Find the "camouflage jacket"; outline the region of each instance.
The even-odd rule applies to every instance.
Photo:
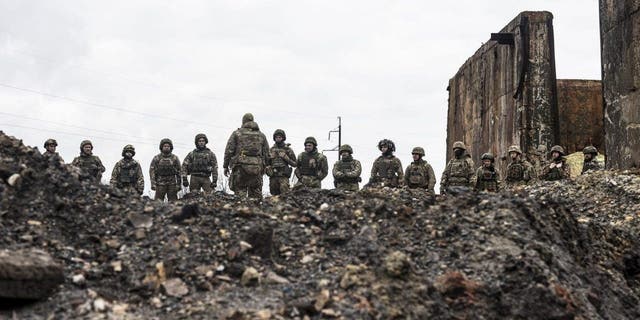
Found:
[[[60,156],[58,152],[50,152],[47,150],[42,154],[44,158],[48,160],[49,161],[56,161],[62,163],[64,163],[64,161],[62,157]]]
[[[234,131],[229,138],[225,150],[223,168],[231,168],[238,164],[239,158],[243,157],[242,152],[243,147],[249,147],[241,145],[242,135],[248,131],[257,131],[260,136],[259,146],[257,146],[256,155],[252,155],[251,157],[260,158],[263,166],[266,166],[266,157],[269,152],[269,145],[265,135],[260,131],[257,123],[253,121],[245,122],[242,127]]]
[[[526,184],[532,180],[534,180],[536,176],[536,171],[533,165],[526,160],[519,160],[513,161],[508,164],[506,171],[506,176],[505,181],[509,184]]]
[[[435,193],[434,189],[436,181],[435,175],[432,167],[426,160],[421,159],[417,161],[414,161],[406,168],[404,177],[405,181],[405,185],[411,188],[423,188]]]
[[[144,189],[144,179],[142,170],[140,164],[136,160],[123,158],[116,163],[113,169],[110,181],[110,185],[119,188],[131,187],[135,189],[138,193],[142,194]]]
[[[373,162],[369,183],[376,184],[382,184],[393,187],[399,187],[404,181],[404,175],[401,161],[396,157],[392,155],[387,156],[385,155],[381,155]]]
[[[172,153],[168,154],[159,153],[151,161],[149,173],[150,177],[151,185],[153,188],[157,185],[180,185],[180,173],[181,167],[179,158]]]
[[[106,170],[98,156],[81,154],[81,155],[75,158],[74,159],[71,164],[79,168],[99,180],[102,178],[102,173]]]
[[[188,175],[207,177],[211,176],[213,184],[216,184],[218,176],[218,168],[217,159],[214,153],[209,148],[199,149],[196,148],[187,155],[183,160],[181,168],[181,174],[184,178]]]
[[[267,175],[271,177],[291,177],[292,171],[292,167],[296,167],[297,163],[297,158],[293,150],[291,149],[290,144],[281,143],[281,144],[274,143],[274,145],[270,148],[267,159]]]
[[[569,166],[564,158],[559,161],[551,161],[548,165],[543,168],[540,178],[543,180],[552,181],[566,179],[570,179],[570,170]],[[554,167],[552,168],[552,164]]]
[[[500,175],[498,171],[494,167],[486,168],[483,165],[476,170],[475,179],[475,190],[482,191],[496,192],[500,190],[501,186]]]
[[[590,170],[595,171],[604,169],[603,168],[603,167],[598,160],[594,158],[590,161],[585,161],[583,162],[583,166],[581,174],[583,174],[588,171]]]
[[[468,154],[466,154],[461,157],[451,159],[447,164],[442,175],[440,187],[441,193],[445,192],[447,188],[454,186],[474,187],[475,181],[474,162]]]
[[[358,184],[362,180],[360,176],[362,171],[361,163],[351,157],[345,157],[340,160],[335,162],[333,166],[332,172],[336,186],[337,188],[339,184]]]
[[[297,162],[295,172],[296,177],[300,180],[304,178],[302,176],[311,177],[318,180],[323,180],[328,174],[328,165],[327,158],[323,154],[318,152],[316,148],[311,152],[301,152],[297,158]]]

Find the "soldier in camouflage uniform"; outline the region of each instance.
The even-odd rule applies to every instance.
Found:
[[[289,191],[290,187],[289,180],[293,171],[292,167],[295,167],[297,159],[295,154],[288,143],[285,143],[286,139],[286,135],[283,129],[277,129],[273,134],[274,145],[270,148],[267,160],[266,174],[269,176],[269,185],[271,195],[279,195]]]
[[[110,183],[111,186],[121,189],[133,189],[140,195],[142,195],[144,188],[144,180],[142,170],[140,164],[132,158],[135,156],[135,148],[131,145],[126,145],[123,149],[122,154],[123,158],[116,163],[112,171]]]
[[[253,121],[246,121],[241,128],[233,133],[226,147],[225,154],[225,169],[228,173],[228,167],[231,166],[232,175],[230,179],[234,193],[241,197],[247,197],[261,199],[262,195],[263,176],[269,152],[269,147],[268,142],[264,134],[260,131],[257,123]],[[250,114],[243,116],[243,121],[248,119]]]
[[[105,168],[98,157],[92,154],[93,146],[90,140],[83,140],[80,145],[80,150],[81,152],[79,157],[74,158],[71,164],[79,168],[83,171],[87,173],[99,181],[101,180],[102,174],[105,170]]]
[[[394,142],[388,139],[384,139],[378,142],[378,148],[382,154],[374,161],[371,172],[369,183],[371,185],[387,186],[395,188],[396,187],[400,187],[404,181],[403,168],[400,160],[392,154],[396,151]]]
[[[203,190],[206,192],[213,192],[216,187],[218,175],[218,170],[217,159],[214,153],[207,147],[208,139],[206,135],[202,133],[196,135],[194,141],[196,148],[185,157],[181,169],[181,173],[184,187],[188,187],[191,192]],[[189,174],[191,178],[190,184],[188,179]]]
[[[359,184],[362,180],[360,176],[362,171],[361,164],[358,160],[353,159],[353,150],[350,145],[345,144],[340,147],[339,151],[341,155],[341,159],[335,162],[332,172],[334,179],[334,185],[336,189],[347,191],[359,191]]]
[[[305,150],[304,152],[300,153],[297,159],[297,165],[294,173],[298,180],[295,187],[321,188],[321,182],[328,174],[328,164],[327,159],[323,154],[318,152],[317,147],[317,140],[313,137],[307,137],[304,142]]]
[[[56,140],[54,139],[49,139],[45,141],[44,145],[45,151],[43,154],[44,158],[48,160],[56,161],[60,163],[64,163],[64,161],[57,151],[56,153],[57,144],[58,145]]]
[[[564,157],[564,150],[560,145],[556,145],[551,148],[552,159],[549,165],[544,167],[541,176],[541,180],[553,181],[565,179],[570,179],[570,169]]]
[[[440,191],[441,194],[445,194],[448,188],[453,187],[465,187],[472,188],[475,184],[474,177],[475,179],[474,163],[470,156],[466,151],[466,147],[462,141],[456,141],[453,145],[454,158],[451,159],[447,164],[441,178]]]
[[[173,146],[172,141],[167,138],[161,140],[159,147],[161,152],[152,159],[150,166],[150,170],[151,190],[155,190],[155,199],[164,201],[166,195],[168,201],[176,201],[180,182],[180,172],[181,168],[179,159],[176,155],[172,154]]]
[[[434,189],[436,181],[435,175],[432,166],[427,161],[423,160],[425,153],[424,149],[421,147],[415,147],[412,151],[413,162],[405,169],[405,185],[410,188],[415,188],[426,189],[429,194],[435,195],[435,191]]]
[[[547,149],[546,145],[538,145],[537,149],[535,151],[535,157],[534,155],[533,160],[531,163],[534,167],[535,173],[534,179],[538,179],[542,173],[544,167],[548,165],[547,153]]]
[[[508,165],[506,171],[506,177],[505,181],[508,186],[525,185],[534,179],[536,175],[535,169],[531,163],[526,160],[522,159],[522,151],[517,145],[513,145],[508,148],[508,154],[511,161]]]
[[[482,166],[476,170],[475,179],[476,181],[475,186],[475,190],[479,191],[498,192],[501,186],[500,175],[498,171],[494,168],[495,157],[490,153],[484,153],[481,158],[482,162]]]
[[[597,149],[593,146],[588,146],[583,149],[584,160],[583,161],[583,167],[581,173],[582,174],[590,170],[593,171],[602,170],[603,167],[596,158],[598,154]]]

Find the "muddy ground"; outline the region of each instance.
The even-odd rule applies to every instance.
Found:
[[[564,183],[540,183],[510,192],[496,194],[476,193],[460,190],[444,199],[408,190],[370,189],[351,194],[330,190],[297,190],[283,196],[266,198],[261,202],[245,202],[223,192],[207,196],[190,195],[173,205],[136,197],[97,183],[72,167],[44,160],[39,152],[0,132],[0,248],[15,250],[35,248],[48,252],[64,269],[64,281],[48,298],[29,302],[1,299],[0,318],[66,319],[70,318],[113,319],[290,319],[640,319],[640,176],[633,172],[598,172]]]

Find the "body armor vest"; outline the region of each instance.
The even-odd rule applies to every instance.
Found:
[[[470,182],[469,169],[469,164],[466,159],[462,158],[463,159],[452,159],[451,165],[449,173],[449,184],[453,186],[460,185],[465,185]]]
[[[136,184],[138,179],[137,174],[137,162],[132,160],[130,161],[121,161],[120,172],[118,183],[122,186],[128,186]]]
[[[94,156],[80,156],[79,159],[79,167],[84,170],[88,173],[93,176],[97,176],[99,173],[99,168],[97,164],[97,162],[94,158]]]
[[[525,168],[522,162],[513,162],[508,166],[507,171],[507,175],[506,180],[509,181],[522,181],[524,178],[524,174]]]
[[[262,157],[262,136],[260,132],[246,129],[242,129],[238,137],[238,148],[240,156],[257,157]]]
[[[396,178],[396,168],[394,168],[393,157],[382,157],[380,161],[378,161],[378,174],[380,178],[387,179],[391,179]]]
[[[189,174],[202,174],[207,176],[211,174],[213,169],[211,165],[211,161],[212,161],[210,153],[205,150],[201,151],[192,151],[192,161],[189,166]]]
[[[273,173],[272,176],[277,177],[290,177],[293,171],[290,165],[281,157],[279,155],[280,152],[284,152],[286,154],[290,154],[290,149],[284,146],[280,147],[274,145],[270,150],[270,155],[269,153],[270,160],[270,164],[273,169]]]
[[[589,170],[600,170],[601,168],[601,167],[598,161],[594,159],[593,160],[586,162],[583,163],[582,173],[584,173]]]
[[[480,184],[481,190],[485,190],[489,191],[494,192],[498,191],[497,176],[495,170],[493,171],[486,169],[483,168],[482,173],[479,178],[480,180]]]
[[[338,162],[338,164],[337,169],[341,172],[346,173],[346,172],[354,170],[355,166],[355,162],[353,161],[346,161],[342,160]],[[345,183],[357,183],[361,181],[361,177],[348,177],[344,176],[335,180],[338,182]]]
[[[563,166],[561,168],[555,167],[549,170],[548,174],[547,175],[547,180],[553,181],[556,180],[561,180],[563,175],[562,170],[564,167],[564,163]]]
[[[408,176],[408,180],[411,185],[421,186],[427,184],[427,171],[423,164],[424,163],[411,163],[409,170],[406,174]]]
[[[174,176],[178,173],[175,168],[174,165],[172,157],[168,157],[160,156],[158,161],[157,166],[156,174],[159,176]]]
[[[300,157],[301,157],[301,164],[299,169],[301,175],[306,176],[311,176],[316,177],[320,169],[319,157],[319,153],[316,152],[312,154],[306,153],[308,152],[303,152]]]

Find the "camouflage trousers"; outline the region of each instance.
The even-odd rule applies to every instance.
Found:
[[[289,178],[287,177],[270,177],[270,184],[269,182],[270,191],[271,195],[280,195],[280,194],[288,192],[290,189]]]
[[[347,191],[352,191],[354,192],[359,190],[359,184],[357,183],[337,182],[336,181],[336,186],[335,184],[336,189]]]
[[[169,202],[178,200],[177,199],[178,186],[176,185],[157,185],[156,187],[155,194],[155,198],[153,199],[165,201],[164,200],[166,195]]]
[[[241,172],[238,172],[233,175],[233,190],[235,194],[242,198],[246,197],[260,199],[262,198],[262,190],[263,182],[262,175],[246,175]]]
[[[308,176],[302,175],[297,183],[296,183],[295,187],[297,188],[301,187],[314,188],[321,188],[321,180],[314,176]]]
[[[202,190],[207,193],[212,193],[213,189],[211,185],[211,179],[207,176],[197,176],[191,175],[190,180],[189,187],[189,191],[191,192],[198,191]]]
[[[128,193],[133,194],[138,196],[143,194],[143,190],[137,190],[135,186],[132,184],[126,183],[128,184],[120,184],[116,185],[117,188],[122,190]]]

